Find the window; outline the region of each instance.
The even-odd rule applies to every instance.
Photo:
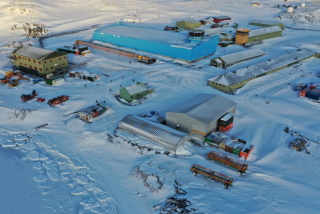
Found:
[[[133,96],[130,97],[133,98]]]
[[[34,63],[36,63],[36,60],[33,60]]]
[[[40,68],[40,71],[42,71],[42,68]]]
[[[22,65],[22,63],[19,64]]]
[[[221,86],[221,84],[218,85]]]
[[[32,66],[28,66],[31,68],[32,68]]]
[[[32,59],[28,59],[29,63],[31,60]]]
[[[61,60],[61,58],[58,59]]]
[[[35,70],[37,70],[37,67],[35,67]]]
[[[43,61],[45,62],[46,65],[47,63],[47,61]]]
[[[21,59],[21,56],[17,57],[20,59]]]
[[[66,56],[64,56],[64,59],[66,59]]]
[[[50,68],[53,69],[53,67]]]
[[[41,66],[41,61],[39,61],[38,62]]]
[[[49,61],[52,62],[52,60]]]
[[[49,68],[46,68],[46,72],[48,69]]]
[[[14,55],[14,58],[16,58],[16,55]]]

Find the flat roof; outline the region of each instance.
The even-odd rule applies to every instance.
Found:
[[[302,49],[299,51],[297,51],[286,54],[266,61],[259,63],[253,65],[245,68],[240,69],[209,79],[209,81],[229,86],[243,81],[263,74],[268,72],[288,65],[311,56],[314,56],[317,52],[312,51],[308,49]]]
[[[137,84],[139,85],[134,85],[125,87],[129,94],[131,95],[142,92],[148,90],[148,89],[145,85],[141,84]]]
[[[119,25],[115,26],[109,27],[95,31],[96,32],[103,34],[108,34],[116,37],[117,36],[132,38],[149,41],[151,42],[167,44],[173,46],[178,46],[182,48],[192,48],[211,40],[211,38],[204,38],[201,42],[195,43],[191,43],[191,42],[187,37],[187,33],[180,33],[168,31],[164,31],[147,28],[127,26],[123,25]]]
[[[223,56],[219,57],[219,58],[227,64],[231,64],[244,60],[256,57],[261,56],[267,53],[264,52],[264,51],[259,48],[255,48],[253,49],[244,51],[236,53]]]
[[[198,94],[190,99],[167,111],[167,113],[173,112],[174,113],[182,113],[186,114],[195,119],[205,124],[209,124],[218,119],[222,116],[228,111],[232,108],[237,104],[230,100],[219,95],[213,94]]]
[[[224,19],[231,19],[231,17],[227,16],[214,16],[211,18],[219,20]]]
[[[258,36],[256,35],[261,35],[265,34],[270,33],[281,31],[283,30],[278,26],[271,26],[273,27],[262,28],[254,30],[251,30],[249,33],[249,37]]]

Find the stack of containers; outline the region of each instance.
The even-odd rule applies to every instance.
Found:
[[[205,141],[208,145],[218,148],[219,144],[223,139],[223,138],[216,135],[210,135],[206,137]]]
[[[219,121],[219,131],[224,133],[229,131],[233,126],[233,120],[234,116],[232,114],[228,113],[226,115],[222,117]]]

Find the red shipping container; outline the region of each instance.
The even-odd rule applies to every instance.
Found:
[[[223,127],[221,126],[219,127],[219,131],[225,133],[232,129],[233,127],[233,123],[229,124],[227,127]]]
[[[98,117],[98,112],[94,112],[93,114],[93,118]]]
[[[231,153],[232,153],[233,149],[232,147],[226,145],[225,147],[225,151]]]
[[[79,51],[76,51],[76,55],[79,55]]]
[[[69,76],[72,77],[73,77],[73,75],[70,71]]]
[[[305,89],[301,91],[299,96],[301,97],[305,97],[306,93],[310,90],[307,89]]]
[[[248,157],[254,148],[254,145],[252,145],[250,150],[248,152],[244,152],[247,150],[246,148],[241,151],[240,152],[240,157],[244,157],[244,158],[246,161]]]

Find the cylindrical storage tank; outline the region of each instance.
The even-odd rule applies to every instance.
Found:
[[[305,3],[301,3],[301,7],[305,7]]]
[[[290,6],[287,10],[288,13],[292,13],[293,12],[293,8],[291,7]]]

